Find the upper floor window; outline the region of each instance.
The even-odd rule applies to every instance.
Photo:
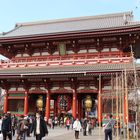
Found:
[[[118,48],[111,48],[111,51],[118,51]]]
[[[109,52],[109,48],[104,48],[103,47],[102,52]]]

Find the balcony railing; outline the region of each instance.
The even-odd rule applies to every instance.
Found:
[[[71,65],[76,65],[93,64],[97,64],[102,63],[100,64],[107,63],[127,63],[132,61],[132,58],[128,56],[123,56],[116,54],[109,55],[106,57],[104,57],[103,53],[102,55],[98,54],[94,55],[93,54],[89,54],[83,55],[85,54],[80,54],[80,55],[62,56],[56,56],[40,57],[20,58],[16,58],[12,60],[10,60],[0,61],[0,67],[3,68],[10,68],[31,67],[35,67],[40,66],[38,67],[47,66],[51,66],[64,65],[62,66]]]

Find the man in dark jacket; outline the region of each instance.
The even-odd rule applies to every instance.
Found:
[[[42,137],[46,137],[44,136],[48,134],[48,130],[46,125],[46,121],[45,123],[44,118],[43,120],[39,112],[36,113],[36,118],[34,122],[33,123],[31,131],[31,134],[34,130],[34,135],[36,136],[36,140],[42,140]]]
[[[4,118],[2,122],[2,128],[3,140],[6,140],[8,136],[9,140],[12,140],[12,130],[11,132],[12,127],[12,123],[10,114],[6,114],[5,113]]]

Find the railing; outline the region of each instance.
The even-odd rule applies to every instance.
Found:
[[[130,57],[125,56],[121,56],[115,53],[113,56],[113,54],[109,56],[104,58],[102,52],[102,58],[100,54],[92,55],[94,54],[88,54],[84,55],[84,54],[79,55],[63,56],[50,56],[43,58],[45,57],[37,57],[33,59],[34,58],[19,58],[11,60],[0,61],[0,68],[7,68],[26,67],[32,67],[41,66],[39,67],[46,66],[65,65],[80,65],[89,64],[106,63],[126,63],[132,61],[132,58]]]
[[[34,61],[32,62],[37,61],[48,61],[63,60],[68,60],[83,59],[89,59],[102,58],[117,57],[124,57],[129,56],[129,54],[125,54],[125,55],[121,52],[110,52],[112,53],[107,52],[103,52],[101,53],[97,53],[81,54],[71,54],[63,56],[57,55],[40,56],[27,57],[17,58],[12,59],[12,62],[30,62]]]

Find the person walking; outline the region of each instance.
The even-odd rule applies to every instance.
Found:
[[[71,123],[69,118],[67,118],[66,123],[66,127],[68,131],[70,129],[70,125]]]
[[[31,133],[34,132],[34,134],[36,138],[36,140],[42,140],[43,137],[45,137],[45,135],[48,135],[48,131],[46,123],[44,119],[43,120],[40,114],[40,112],[37,112],[36,115],[36,117],[34,121],[32,126]]]
[[[88,128],[87,125],[87,118],[85,118],[83,124],[83,136],[87,136],[87,133],[85,133],[89,130],[86,129]]]
[[[30,122],[27,121],[27,117],[28,116],[24,117],[23,121],[22,121],[20,126],[21,136],[22,140],[25,140],[26,138],[28,127],[28,123]]]
[[[26,119],[28,118],[24,117],[24,115],[20,115],[22,116],[20,117],[17,125],[17,136],[16,140],[22,140],[20,139],[25,140],[26,138],[26,134],[28,127],[28,123]]]
[[[15,135],[15,131],[17,126],[17,119],[15,115],[13,115],[12,118],[12,131],[13,137]]]
[[[110,115],[110,118],[108,122],[105,126],[104,130],[105,134],[105,140],[108,140],[109,137],[109,140],[112,140],[112,130],[115,123],[116,122],[112,119],[112,115]]]
[[[1,129],[3,136],[3,140],[6,140],[8,136],[9,140],[12,140],[12,124],[11,117],[9,113],[6,114],[4,114],[4,117],[2,121],[2,125]]]
[[[55,120],[53,116],[52,121],[52,129],[54,129],[55,125]]]
[[[82,127],[81,128],[81,124],[78,118],[74,121],[73,128],[74,131],[75,129],[75,139],[79,139],[79,133]]]

